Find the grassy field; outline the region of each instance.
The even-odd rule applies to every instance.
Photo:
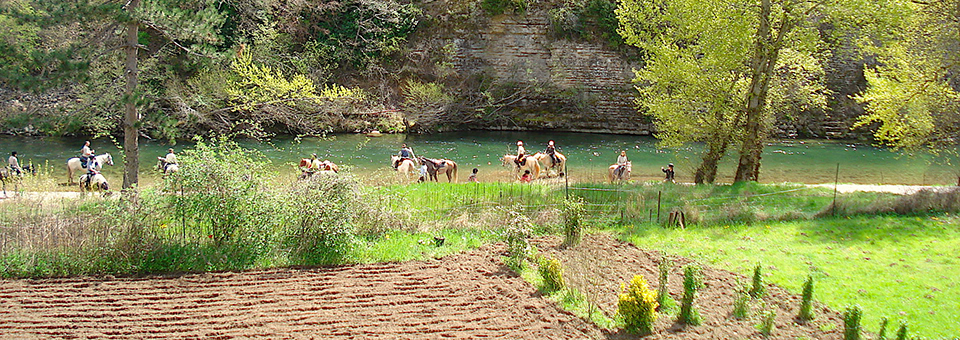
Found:
[[[908,322],[912,333],[931,338],[957,338],[960,334],[960,284],[957,280],[960,270],[960,216],[945,214],[918,216],[866,216],[796,221],[670,229],[653,226],[626,226],[620,229],[622,239],[643,248],[663,250],[668,253],[695,258],[710,265],[734,271],[749,276],[754,266],[759,262],[767,274],[766,279],[798,294],[807,275],[813,275],[816,280],[815,298],[838,311],[847,306],[859,305],[863,308],[865,329],[878,331],[881,317],[889,317],[894,328],[899,320]]]

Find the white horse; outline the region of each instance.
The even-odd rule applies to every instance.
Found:
[[[502,165],[505,167],[512,167],[517,169],[517,174],[519,179],[519,175],[522,170],[529,170],[531,173],[532,179],[538,179],[541,171],[541,167],[539,161],[535,157],[530,155],[526,155],[524,164],[518,168],[516,162],[517,156],[515,155],[509,154],[501,157]]]
[[[404,159],[396,168],[398,174],[402,174],[408,181],[411,174],[419,175],[419,166],[415,160],[409,159]],[[399,161],[400,161],[400,157],[396,155],[391,155],[391,166]]]
[[[101,191],[109,191],[109,186],[106,179],[102,174],[98,173],[94,174],[88,181],[89,173],[88,174],[84,174],[79,177],[79,184],[81,192],[96,190]]]
[[[164,158],[158,156],[157,170],[161,172],[165,175],[168,175],[176,172],[179,170],[179,166],[176,162],[168,165],[165,162]]]
[[[624,167],[624,169],[618,173],[615,172],[620,165],[614,164],[609,167],[608,174],[608,178],[611,183],[615,181],[625,181],[629,180],[632,170],[632,162],[628,161]]]
[[[74,174],[82,170],[83,168],[79,157],[75,157],[68,159],[66,164],[68,173],[68,180],[70,184],[73,184]],[[97,162],[97,166],[95,170],[99,172],[102,168],[102,164],[114,165],[112,157],[109,153],[106,153],[101,155],[95,156]]]
[[[550,169],[556,169],[557,175],[561,177],[564,176],[564,169],[566,160],[565,156],[558,152],[554,152],[559,162],[554,162],[552,158],[547,154],[540,152],[537,153],[532,156],[540,163],[545,174],[548,174]]]

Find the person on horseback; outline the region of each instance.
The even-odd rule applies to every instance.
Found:
[[[550,140],[544,152],[545,154],[549,155],[553,164],[559,164],[560,162],[559,158],[556,155],[556,147],[553,140]]]
[[[618,178],[620,178],[629,161],[626,155],[625,149],[624,151],[623,149],[617,159],[617,164],[616,162],[617,167],[614,171],[614,175]]]
[[[517,157],[516,161],[518,169],[525,164],[525,149],[522,141],[518,141],[517,144],[518,149],[517,153]]]
[[[8,159],[8,164],[11,171],[15,173],[19,176],[22,176],[23,172],[23,170],[19,164],[18,158],[17,157],[18,153],[15,151],[13,151]]]
[[[90,147],[91,143],[89,140],[85,142],[80,151],[80,155],[81,165],[89,169],[90,168],[90,164],[94,158],[94,152]]]
[[[88,157],[89,159],[87,167],[87,174],[85,180],[86,185],[88,188],[92,180],[95,175],[100,174],[96,169],[99,164],[95,157]]]
[[[395,171],[402,162],[407,159],[412,160],[416,158],[414,153],[412,149],[408,147],[405,143],[403,143],[399,152],[398,153],[399,159],[394,165]]]
[[[162,162],[162,166],[163,172],[166,172],[169,166],[172,165],[177,164],[177,158],[172,148],[171,148],[169,149],[168,150],[168,154],[163,157],[158,157],[158,159]]]

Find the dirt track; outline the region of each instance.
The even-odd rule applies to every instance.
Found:
[[[416,339],[433,338],[586,339],[607,336],[596,327],[558,308],[551,302],[539,296],[535,289],[503,267],[498,257],[499,249],[491,246],[438,260],[311,269],[283,269],[235,273],[196,274],[176,277],[114,280],[83,278],[40,280],[2,280],[0,287],[0,338],[301,338],[361,338]]]

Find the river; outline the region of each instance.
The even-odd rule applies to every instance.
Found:
[[[386,134],[380,137],[369,137],[358,134],[336,134],[325,138],[307,137],[299,139],[292,137],[279,137],[266,141],[240,140],[242,147],[258,149],[285,173],[294,176],[296,161],[313,153],[337,163],[348,171],[365,177],[392,178],[388,157],[396,153],[401,143],[409,144],[419,156],[451,159],[459,163],[461,180],[465,180],[472,168],[478,168],[481,181],[504,181],[510,178],[507,170],[500,166],[499,156],[516,152],[516,140],[524,140],[529,153],[542,150],[549,139],[555,140],[561,152],[568,156],[568,174],[571,181],[603,181],[607,166],[615,162],[619,150],[625,150],[633,164],[633,179],[650,180],[663,178],[660,168],[672,162],[676,165],[678,181],[692,182],[694,170],[699,163],[700,148],[696,146],[681,148],[658,149],[655,138],[642,136],[555,132],[523,132],[467,131],[423,135]],[[839,167],[839,182],[844,183],[871,184],[946,185],[956,184],[957,168],[933,163],[934,156],[926,154],[910,156],[873,146],[824,140],[790,140],[769,143],[764,151],[760,182],[832,183]],[[22,165],[30,162],[48,167],[55,175],[66,177],[64,163],[67,158],[76,156],[83,140],[71,138],[0,137],[0,151],[7,157],[10,151],[18,151]],[[167,148],[172,147],[178,151],[191,147],[192,143],[180,142],[175,145],[154,141],[144,141],[141,145],[141,170],[144,184],[153,183],[160,177],[154,169],[157,157],[165,154]],[[122,171],[121,153],[112,141],[102,139],[92,141],[92,145],[98,154],[108,152],[115,156],[115,166],[104,168],[104,173],[112,183],[121,183]],[[721,164],[718,182],[731,182],[736,164],[736,154],[729,154]]]

